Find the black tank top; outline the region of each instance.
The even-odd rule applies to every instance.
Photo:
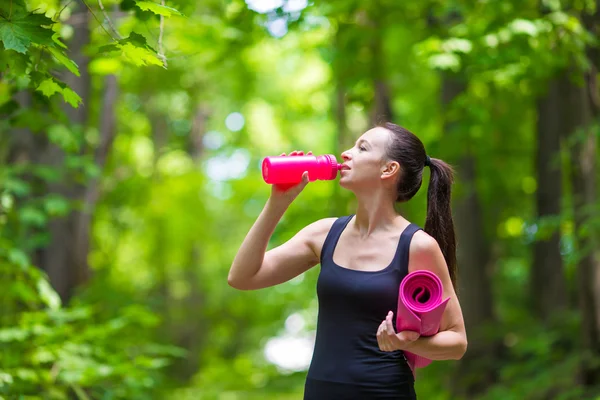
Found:
[[[402,351],[384,352],[379,349],[376,336],[377,329],[389,311],[396,312],[400,282],[408,273],[409,248],[412,235],[421,228],[411,223],[401,234],[393,260],[387,267],[378,271],[358,271],[339,266],[333,260],[334,251],[341,234],[354,215],[336,219],[326,238],[321,253],[321,267],[317,282],[317,293],[319,306],[315,346],[305,388],[305,399],[414,399],[414,379]]]

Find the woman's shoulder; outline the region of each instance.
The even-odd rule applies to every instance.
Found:
[[[411,241],[409,253],[409,271],[412,271],[416,269],[428,269],[436,273],[447,271],[443,254],[437,241],[433,237],[423,230],[418,230],[414,235]]]
[[[411,241],[410,250],[415,253],[430,253],[435,252],[439,250],[439,246],[436,240],[430,235],[422,229],[415,230],[415,232]]]
[[[305,229],[309,230],[313,234],[327,234],[333,225],[340,217],[326,217],[317,220],[308,225]]]
[[[333,226],[338,220],[342,223],[344,218],[348,218],[348,215],[343,217],[327,217],[319,219],[315,221],[308,225],[302,230],[304,235],[312,242],[318,245],[322,245],[327,236],[331,230]]]

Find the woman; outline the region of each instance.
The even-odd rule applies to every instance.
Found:
[[[341,155],[344,161],[339,184],[353,192],[357,199],[357,214],[339,218],[325,218],[306,226],[287,242],[265,253],[269,239],[284,212],[308,183],[306,171],[301,183],[291,188],[273,187],[270,198],[243,242],[231,266],[228,281],[232,287],[242,290],[260,289],[285,282],[321,263],[317,286],[319,309],[314,355],[307,375],[304,400],[385,399],[416,399],[413,375],[403,355],[404,350],[435,360],[460,359],[466,351],[467,343],[462,313],[455,291],[456,279],[455,239],[450,207],[452,171],[442,160],[429,158],[421,141],[409,131],[391,122],[365,132],[352,147]],[[439,333],[431,337],[420,337],[417,332],[395,332],[393,324],[400,282],[408,273],[418,269],[427,269],[437,274],[443,283],[444,298],[451,297],[442,319]],[[427,166],[431,167],[425,231],[395,212],[394,203],[407,201],[415,195],[421,186],[423,169]],[[290,156],[299,155],[303,152],[292,152]]]

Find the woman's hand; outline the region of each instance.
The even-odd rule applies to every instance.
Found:
[[[305,188],[309,181],[308,173],[309,172],[305,171],[302,176],[302,181],[298,183],[290,184],[273,184],[271,192],[271,199],[272,199],[278,202],[283,202],[289,205],[301,192]],[[304,151],[294,151],[289,154],[289,156],[300,156],[304,155]],[[312,155],[311,150],[305,155]],[[282,152],[281,156],[285,156],[286,154]]]
[[[389,310],[387,317],[380,325],[377,332],[377,339],[380,350],[387,352],[402,350],[407,350],[420,336],[419,332],[409,331],[403,331],[399,333],[396,333],[392,323],[393,312]]]

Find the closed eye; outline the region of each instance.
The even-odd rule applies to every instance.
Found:
[[[364,146],[360,146],[359,149],[359,150],[364,151],[366,151],[366,148]]]

